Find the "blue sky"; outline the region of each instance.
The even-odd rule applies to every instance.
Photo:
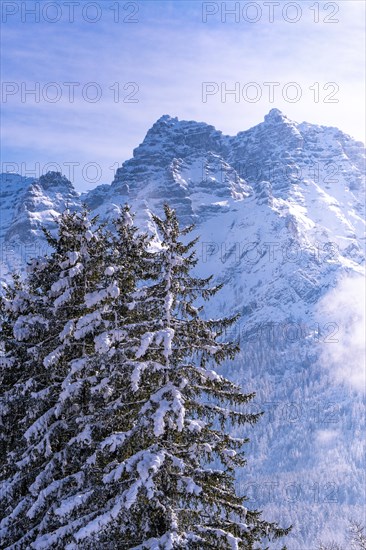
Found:
[[[2,148],[1,152],[2,168],[30,175],[60,166],[80,191],[112,181],[115,168],[130,157],[153,123],[164,114],[211,123],[226,134],[235,134],[262,121],[265,114],[273,107],[279,108],[291,119],[338,127],[364,142],[365,44],[365,4],[363,0],[330,2],[297,1],[255,2],[146,1],[136,2],[106,0],[97,2],[80,0],[71,7],[65,0],[2,3]],[[25,92],[39,85],[39,98]],[[29,11],[39,8],[38,20]],[[202,93],[205,89],[213,91],[203,100]],[[236,87],[237,96],[224,93]],[[272,99],[269,93],[271,82],[275,84]],[[69,101],[74,88],[74,102]],[[235,9],[236,15],[224,12]],[[101,95],[94,103],[95,94]]]

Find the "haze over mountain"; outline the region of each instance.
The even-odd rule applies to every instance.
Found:
[[[119,168],[111,185],[104,184],[80,196],[65,177],[53,171],[35,180],[14,174],[1,174],[0,242],[1,246],[1,279],[6,280],[11,270],[24,268],[27,258],[46,250],[40,226],[55,229],[55,219],[65,208],[78,209],[84,203],[103,220],[111,219],[118,205],[129,201],[141,227],[155,231],[150,212],[161,213],[165,201],[175,208],[183,224],[195,223],[194,235],[199,235],[197,272],[201,275],[214,274],[216,281],[225,283],[224,288],[208,306],[207,316],[240,313],[241,318],[229,336],[240,340],[242,351],[239,358],[222,368],[247,391],[257,391],[256,407],[267,414],[249,436],[253,438],[248,448],[248,466],[238,473],[238,483],[251,499],[250,506],[264,508],[271,517],[283,524],[294,523],[294,529],[287,543],[290,549],[315,549],[318,538],[342,541],[348,517],[362,519],[365,502],[364,442],[365,424],[364,404],[365,374],[363,342],[364,310],[365,150],[363,145],[335,128],[293,122],[277,109],[272,109],[261,124],[233,136],[226,136],[208,124],[162,116],[149,131],[130,159]]]

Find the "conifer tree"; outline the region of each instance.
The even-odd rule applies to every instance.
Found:
[[[115,232],[108,232],[85,212],[61,215],[57,237],[46,235],[55,252],[42,260],[33,262],[26,282],[15,281],[0,304],[2,352],[0,374],[5,383],[0,399],[0,411],[5,437],[11,428],[11,415],[17,413],[16,438],[0,448],[3,462],[1,544],[5,548],[95,549],[170,548],[264,548],[265,541],[282,536],[288,531],[264,521],[258,511],[248,511],[234,489],[235,468],[245,464],[242,448],[245,441],[229,436],[230,426],[254,424],[259,416],[245,412],[245,405],[253,398],[209,367],[235,355],[238,347],[221,341],[224,331],[235,319],[203,320],[201,303],[215,294],[220,288],[210,288],[210,279],[197,279],[190,274],[197,261],[192,250],[196,241],[185,244],[180,240],[191,228],[181,231],[174,212],[166,205],[164,220],[154,217],[161,239],[160,251],[152,252],[150,237],[137,231],[128,207],[124,208],[115,222]]]
[[[15,281],[2,302],[2,328],[3,356],[0,374],[2,382],[0,414],[8,440],[2,458],[1,494],[3,519],[0,525],[1,545],[29,548],[30,543],[38,534],[51,529],[57,524],[50,511],[58,496],[81,486],[82,478],[73,464],[74,456],[70,453],[69,442],[79,434],[78,416],[85,406],[83,400],[86,384],[73,384],[71,378],[74,371],[81,370],[84,358],[92,350],[93,340],[90,336],[103,320],[85,302],[85,296],[101,284],[100,275],[104,267],[102,254],[104,246],[100,228],[95,234],[91,231],[95,219],[89,221],[87,211],[80,213],[64,213],[59,222],[59,234],[56,239],[46,232],[47,238],[54,251],[49,257],[31,262],[26,282]],[[118,292],[113,282],[104,291],[112,297]]]
[[[210,368],[210,363],[218,364],[228,358],[233,358],[238,351],[235,345],[220,342],[220,336],[235,319],[204,320],[201,315],[202,305],[196,307],[197,299],[207,300],[218,291],[218,287],[209,288],[210,279],[197,279],[190,274],[197,261],[193,249],[195,241],[185,244],[179,239],[189,232],[190,228],[181,231],[174,211],[165,206],[165,219],[153,217],[161,236],[161,249],[155,260],[159,267],[159,279],[142,289],[145,299],[139,314],[138,331],[131,343],[133,352],[125,361],[128,402],[130,410],[126,412],[124,428],[104,441],[110,451],[110,457],[104,455],[98,466],[103,469],[103,480],[106,490],[117,495],[112,506],[75,534],[75,540],[84,545],[93,538],[103,547],[137,549],[157,549],[264,548],[265,541],[285,535],[288,531],[262,519],[260,512],[247,510],[242,497],[236,495],[234,488],[235,469],[245,464],[242,448],[247,439],[236,439],[229,435],[230,426],[254,424],[260,416],[245,412],[245,406],[255,395],[246,393]],[[139,345],[135,347],[136,335],[140,334]]]
[[[347,540],[347,550],[366,550],[366,537],[365,526],[361,523],[352,519],[348,519],[348,527],[346,536]],[[343,550],[343,546],[334,541],[328,543],[320,542],[318,545],[317,550]]]
[[[14,342],[12,338],[14,326],[19,315],[17,311],[21,301],[26,302],[27,296],[23,289],[19,276],[13,274],[12,286],[4,285],[3,294],[0,298],[0,371],[1,375],[0,382],[1,387],[0,400],[0,463],[1,467],[0,476],[5,478],[14,466],[12,462],[7,463],[6,458],[16,444],[21,433],[19,429],[20,399],[22,374],[26,371],[27,347],[20,341]],[[0,499],[0,517],[2,517],[2,511],[5,499]],[[20,361],[15,362],[13,356],[15,352]],[[18,295],[18,304],[14,301]],[[6,306],[12,303],[12,309]]]
[[[15,282],[0,305],[4,353],[0,375],[6,384],[0,398],[5,437],[11,433],[12,412],[17,411],[19,427],[13,448],[3,445],[2,494],[3,520],[0,525],[0,540],[3,547],[53,547],[64,548],[78,529],[109,505],[114,493],[109,494],[95,465],[96,451],[103,456],[103,440],[123,427],[125,412],[131,408],[125,399],[124,364],[131,345],[131,331],[136,332],[135,319],[141,294],[136,285],[156,269],[147,250],[147,235],[138,235],[127,206],[116,220],[114,237],[102,227],[93,230],[96,220],[90,220],[86,211],[80,214],[67,212],[60,218],[57,238],[47,234],[48,242],[55,252],[41,261],[33,261],[26,283]],[[6,363],[12,362],[17,368],[5,370]],[[114,358],[114,354],[119,355],[118,370]],[[12,402],[12,410],[6,405]]]

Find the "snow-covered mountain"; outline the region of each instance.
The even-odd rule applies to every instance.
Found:
[[[41,228],[43,226],[50,230],[56,227],[55,218],[66,208],[73,209],[81,207],[79,195],[66,177],[56,172],[49,172],[38,179],[24,177],[18,174],[4,173],[0,174],[0,198],[1,202],[0,211],[0,279],[6,279],[12,269],[22,270],[30,258],[40,254],[47,249]]]
[[[363,341],[364,243],[365,150],[363,144],[354,140],[337,129],[292,121],[273,108],[262,123],[233,137],[226,136],[210,125],[163,116],[155,123],[129,160],[118,169],[111,185],[102,185],[80,197],[66,178],[57,173],[49,173],[36,180],[10,174],[1,175],[1,276],[6,279],[10,268],[23,266],[26,259],[44,249],[40,223],[53,230],[55,216],[66,207],[79,208],[84,201],[104,220],[113,216],[117,204],[130,202],[141,226],[154,230],[150,212],[161,213],[163,202],[169,202],[177,211],[182,223],[196,223],[194,235],[200,235],[197,253],[200,261],[197,269],[201,275],[212,274],[226,286],[208,306],[207,315],[241,313],[241,319],[229,335],[240,340],[242,351],[240,358],[224,367],[231,378],[241,383],[245,390],[257,392],[257,407],[267,413],[251,434],[247,468],[238,473],[238,483],[251,499],[250,506],[266,509],[266,513],[283,524],[294,523],[294,529],[287,544],[292,549],[315,550],[318,538],[343,541],[344,526],[349,516],[361,520],[365,504],[364,437],[365,430]]]

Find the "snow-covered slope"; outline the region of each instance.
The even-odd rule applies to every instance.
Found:
[[[241,319],[229,335],[240,340],[242,351],[240,358],[223,368],[247,390],[257,391],[257,407],[267,413],[252,433],[247,468],[238,473],[238,483],[251,499],[250,505],[262,507],[277,520],[295,525],[287,547],[292,549],[313,550],[319,537],[342,540],[345,522],[349,516],[360,519],[365,500],[364,451],[362,434],[365,430],[362,336],[362,298],[364,267],[364,147],[337,129],[292,121],[273,108],[262,123],[233,137],[225,136],[210,125],[163,116],[151,128],[143,142],[117,172],[112,185],[102,185],[79,198],[69,182],[58,174],[51,174],[38,181],[19,180],[19,176],[4,176],[0,188],[5,194],[1,237],[3,245],[9,249],[19,243],[42,246],[38,228],[41,222],[52,228],[52,216],[68,205],[73,209],[85,201],[103,220],[112,216],[116,205],[127,201],[131,203],[141,225],[154,231],[150,212],[160,213],[164,201],[176,208],[182,223],[196,223],[194,233],[201,236],[197,249],[200,275],[214,274],[217,280],[225,282],[224,290],[208,305],[207,315],[240,312]],[[13,259],[6,256],[4,276]]]
[[[35,255],[39,255],[46,249],[41,227],[44,226],[51,230],[55,227],[54,219],[67,207],[71,209],[77,208],[81,205],[79,195],[66,177],[56,172],[49,172],[38,179],[28,178],[15,174],[6,173],[0,174],[0,197],[1,201],[0,214],[0,245],[1,249],[0,266],[0,278],[6,278],[12,269],[22,270],[27,261]]]

